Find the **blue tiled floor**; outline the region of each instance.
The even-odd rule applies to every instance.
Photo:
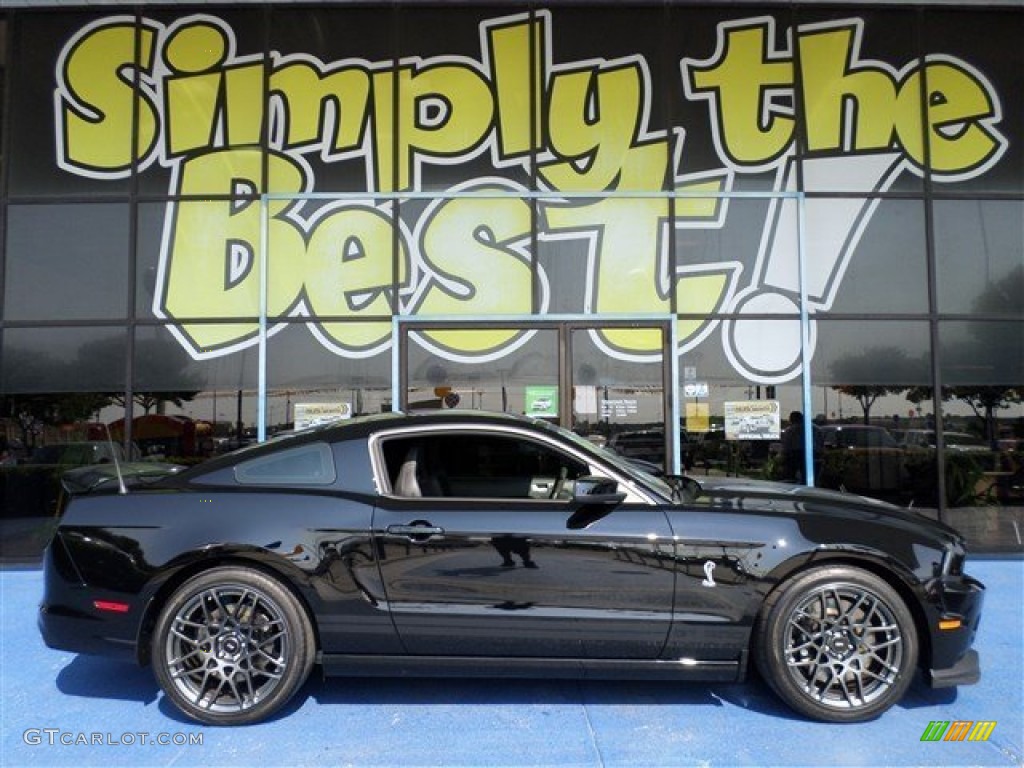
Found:
[[[185,720],[162,697],[148,669],[53,651],[44,647],[35,628],[35,609],[41,593],[41,574],[35,570],[1,570],[2,606],[0,705],[0,763],[4,766],[279,766],[660,766],[1021,765],[1024,760],[1024,561],[974,561],[970,570],[989,587],[978,643],[983,665],[982,683],[955,691],[933,692],[916,682],[905,701],[875,722],[845,727],[812,723],[793,717],[759,681],[742,685],[453,680],[312,679],[283,715],[260,725],[230,729],[203,728]],[[997,720],[989,742],[920,742],[924,729],[932,720]],[[171,740],[201,736],[202,745],[142,744],[165,736]],[[93,739],[112,743],[62,745],[61,740]]]

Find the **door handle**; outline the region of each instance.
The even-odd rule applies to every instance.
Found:
[[[426,522],[421,522],[417,521],[407,525],[390,525],[385,529],[389,534],[407,537],[415,541],[424,541],[434,536],[442,536],[445,532],[442,527],[433,526]]]

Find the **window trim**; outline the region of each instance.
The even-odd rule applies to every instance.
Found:
[[[623,503],[636,503],[653,506],[660,502],[651,492],[615,471],[608,465],[595,463],[594,457],[578,450],[575,446],[555,440],[541,433],[513,426],[499,425],[482,426],[478,424],[458,422],[441,426],[429,425],[409,427],[380,431],[368,437],[368,446],[376,485],[381,496],[410,502],[410,497],[394,494],[383,453],[383,443],[393,439],[429,435],[469,434],[500,435],[509,436],[539,444],[567,455],[586,465],[593,474],[596,468],[601,470],[597,474],[615,481],[626,497]],[[556,503],[564,506],[568,502],[529,498],[517,499],[502,499],[486,497],[422,497],[422,500],[445,500],[462,502],[467,501],[507,505],[512,502],[516,503],[548,505]]]

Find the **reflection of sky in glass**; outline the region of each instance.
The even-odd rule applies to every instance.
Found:
[[[126,204],[70,204],[66,205],[12,206],[8,209],[8,223],[3,311],[5,320],[84,320],[124,318],[127,314],[127,278],[129,262],[128,208]]]
[[[985,302],[985,311],[1019,315],[1024,313],[1024,204],[1018,201],[938,201],[935,205],[935,239],[939,312],[975,312],[978,299],[988,292],[1005,295],[1005,301]]]

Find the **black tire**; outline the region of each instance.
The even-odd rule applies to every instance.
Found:
[[[241,567],[221,567],[208,570],[186,581],[169,599],[160,614],[152,639],[152,659],[157,680],[169,699],[188,717],[210,725],[237,725],[261,721],[283,706],[306,681],[315,659],[315,642],[309,619],[296,597],[277,580],[258,570]]]
[[[785,582],[766,599],[755,637],[754,652],[759,672],[785,703],[808,718],[832,722],[858,722],[878,717],[902,697],[913,678],[917,663],[919,645],[914,621],[903,599],[886,581],[865,570],[847,566],[828,566],[806,571]]]

